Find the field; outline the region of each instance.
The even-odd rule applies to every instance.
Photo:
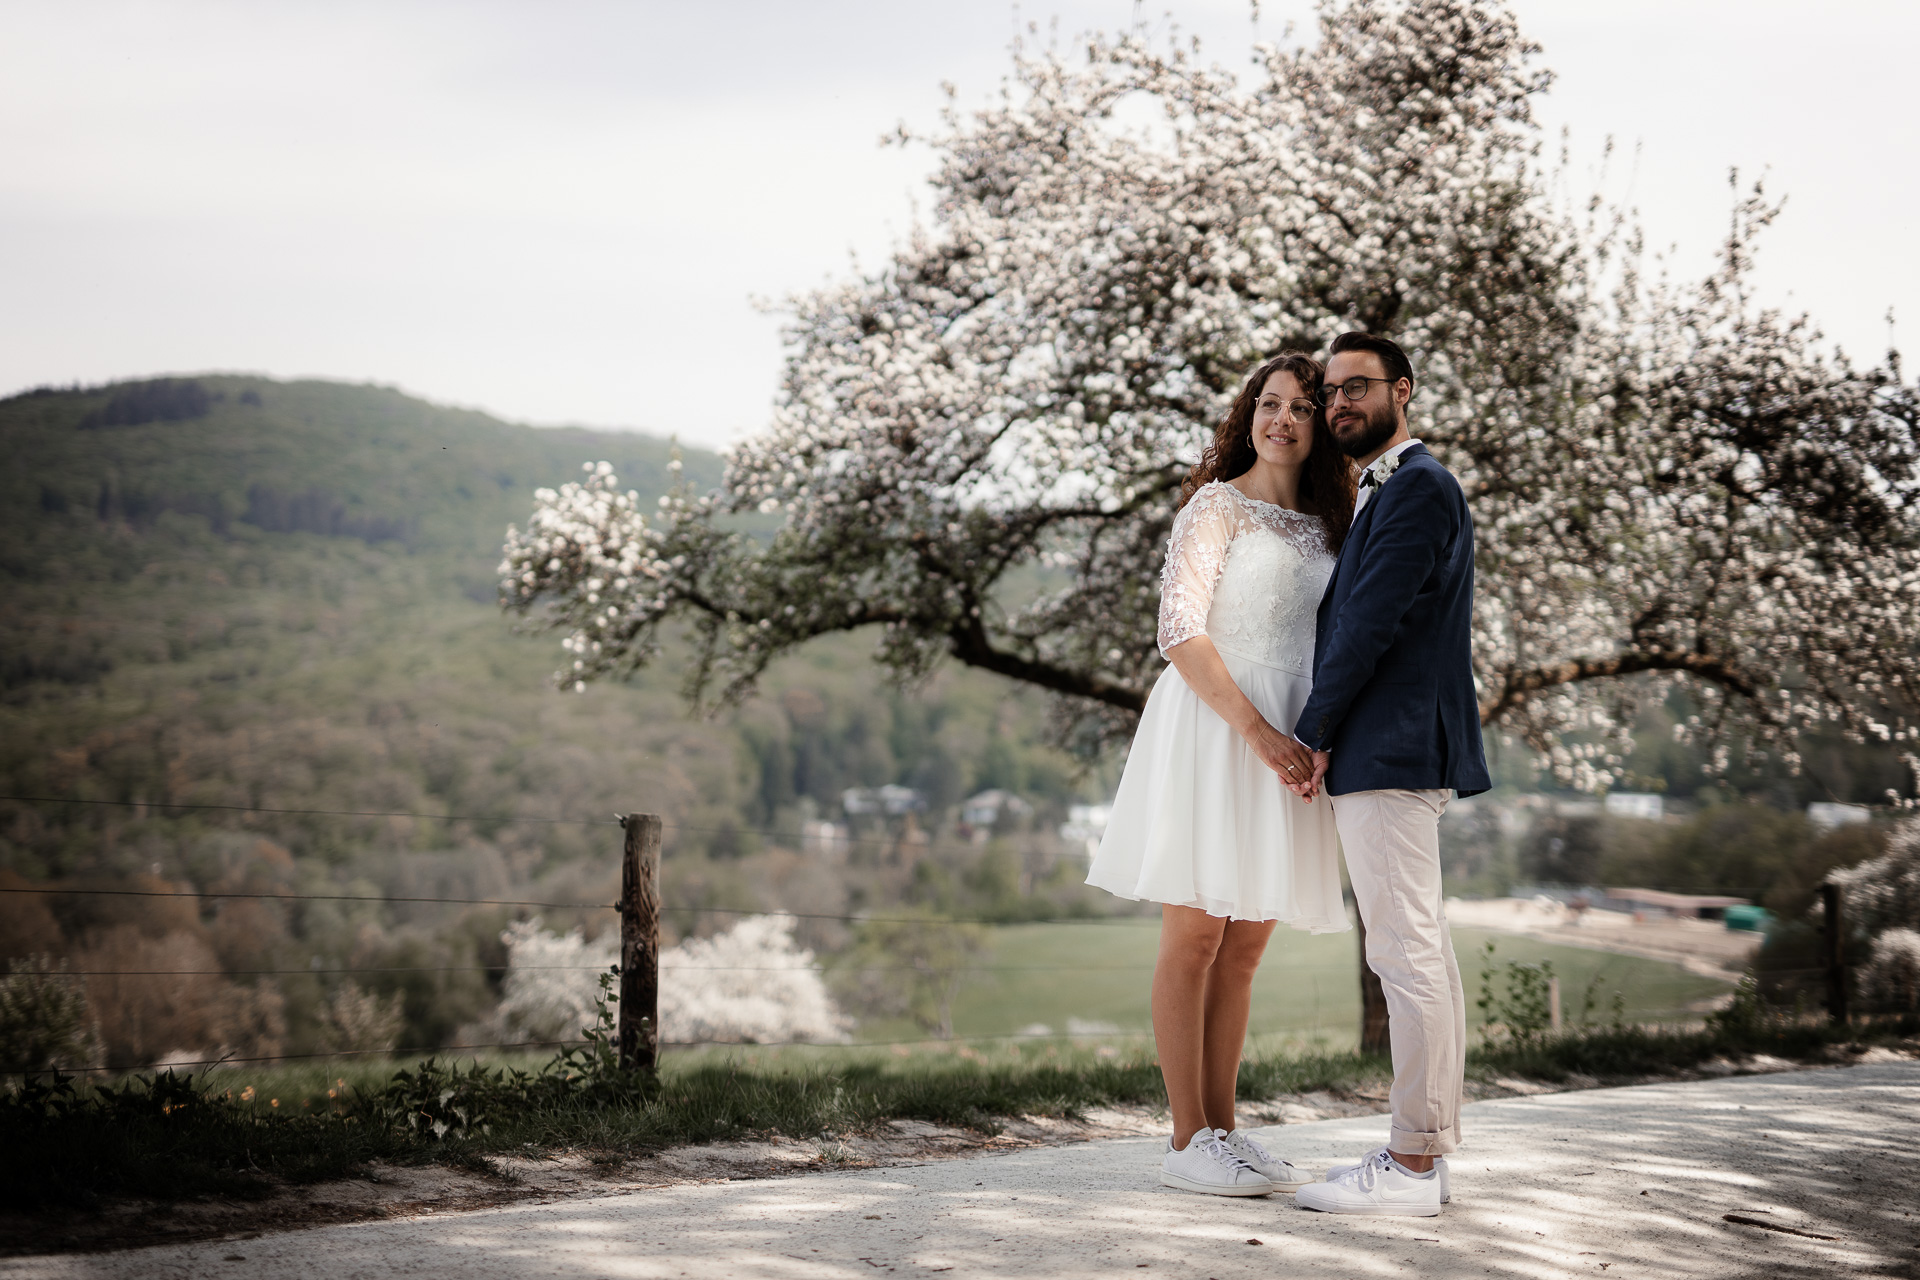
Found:
[[[1150,918],[995,927],[991,955],[962,988],[955,1002],[954,1025],[957,1038],[1109,1033],[1118,1041],[1150,1031],[1149,986],[1158,938],[1158,921]],[[1664,962],[1568,947],[1483,930],[1455,929],[1455,942],[1468,992],[1470,1025],[1479,1023],[1475,1002],[1489,939],[1496,945],[1495,963],[1551,961],[1561,981],[1568,1020],[1576,1020],[1589,984],[1594,983],[1596,1021],[1611,1019],[1613,992],[1623,993],[1627,1020],[1645,1024],[1699,1019],[1699,1003],[1728,992],[1730,985]],[[1317,936],[1277,929],[1256,982],[1251,1029],[1263,1051],[1288,1046],[1352,1047],[1358,1030],[1356,937],[1351,933]],[[904,1021],[863,1025],[858,1038],[870,1042],[923,1038],[926,1033]]]

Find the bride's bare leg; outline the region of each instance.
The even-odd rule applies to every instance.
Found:
[[[1251,985],[1276,922],[1235,921],[1227,923],[1209,975],[1205,994],[1202,1084],[1205,1124],[1232,1132],[1236,1128],[1235,1109],[1238,1070],[1250,1016]]]
[[[1194,908],[1167,905],[1163,907],[1162,931],[1152,989],[1152,1017],[1157,1052],[1173,1117],[1175,1148],[1184,1148],[1195,1132],[1208,1126],[1203,1069],[1209,977],[1229,922]],[[1245,1015],[1240,1023],[1244,1034]]]

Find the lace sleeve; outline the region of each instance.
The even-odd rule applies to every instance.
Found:
[[[1204,633],[1214,591],[1236,530],[1238,511],[1230,496],[1219,493],[1217,483],[1203,487],[1175,519],[1162,576],[1162,595],[1158,620],[1158,645],[1163,658],[1175,647]]]

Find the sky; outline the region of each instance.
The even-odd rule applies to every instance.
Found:
[[[965,107],[998,90],[1012,37],[1031,23],[1072,33],[1174,21],[1224,66],[1243,66],[1252,40],[1311,36],[1314,8],[1302,0],[1180,2],[923,0],[540,0],[0,0],[0,392],[168,373],[228,371],[377,383],[519,421],[645,430],[716,448],[761,428],[781,373],[780,299],[880,264],[928,207],[929,150],[878,145],[895,126],[935,127],[949,81]],[[1630,202],[1680,278],[1704,273],[1728,224],[1730,168],[1788,198],[1758,257],[1761,301],[1807,313],[1860,363],[1876,363],[1888,346],[1890,306],[1907,346],[1920,327],[1920,259],[1908,211],[1920,195],[1920,113],[1907,62],[1920,41],[1920,4],[1757,0],[1516,0],[1515,11],[1558,79],[1537,108],[1553,147],[1571,130],[1571,186]],[[1604,173],[1598,157],[1608,136],[1619,145]]]

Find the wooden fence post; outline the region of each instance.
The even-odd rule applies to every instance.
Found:
[[[620,1065],[627,1070],[656,1070],[658,1058],[659,865],[662,840],[662,819],[657,814],[633,813],[621,819],[625,833],[621,902],[620,998],[618,1005],[618,1044]]]
[[[1824,919],[1823,927],[1824,959],[1827,971],[1828,1007],[1830,1022],[1844,1025],[1849,1019],[1847,980],[1845,965],[1845,947],[1844,892],[1841,885],[1824,882],[1821,887]]]

